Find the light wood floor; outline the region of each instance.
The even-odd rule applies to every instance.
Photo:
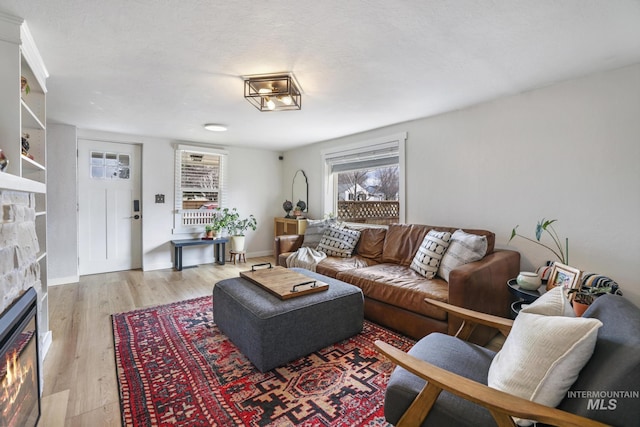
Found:
[[[53,335],[53,342],[45,360],[42,416],[38,427],[121,426],[117,381],[115,373],[115,364],[111,321],[110,314],[204,296],[211,294],[214,283],[225,278],[237,277],[240,271],[247,270],[251,264],[274,261],[274,257],[250,258],[247,263],[218,265],[209,264],[177,272],[172,269],[144,272],[138,270],[83,276],[79,283],[50,287],[49,292],[50,325]],[[499,339],[489,346],[497,350],[504,341]]]
[[[40,427],[121,426],[111,322],[110,314],[204,296],[211,294],[214,283],[227,277],[237,277],[240,271],[247,270],[251,264],[262,262],[275,262],[273,257],[248,259],[247,263],[218,265],[209,264],[177,272],[172,269],[144,272],[138,270],[83,276],[79,283],[49,287],[50,326],[53,336],[53,342],[45,360],[44,369],[44,386]]]

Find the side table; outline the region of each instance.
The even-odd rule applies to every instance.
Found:
[[[546,292],[546,281],[543,281],[542,285],[536,290],[529,290],[521,288],[517,283],[516,279],[514,278],[507,281],[508,291],[517,299],[511,305],[511,314],[512,318],[515,318],[524,304],[530,304],[541,296]]]
[[[174,267],[177,271],[181,271],[183,269],[182,258],[182,249],[186,246],[209,245],[214,245],[214,260],[217,264],[224,265],[225,263],[225,245],[229,242],[229,238],[217,238],[215,239],[190,239],[172,240],[170,242],[174,249]]]
[[[230,262],[233,262],[233,264],[236,264],[236,259],[237,257],[238,263],[242,262],[246,262],[246,252],[244,251],[230,250]]]

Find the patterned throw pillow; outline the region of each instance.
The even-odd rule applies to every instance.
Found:
[[[487,249],[487,240],[486,236],[481,236],[473,234],[467,233],[461,230],[457,230],[452,235],[449,247],[443,257],[438,270],[438,275],[448,282],[450,272],[457,267],[472,262],[480,260],[485,256]]]
[[[434,278],[438,270],[439,265],[442,258],[449,245],[451,237],[451,233],[447,232],[442,232],[430,230],[425,237],[414,257],[410,267],[418,273],[428,279]]]
[[[360,231],[340,227],[332,224],[325,232],[318,246],[317,251],[325,252],[328,256],[345,257],[350,257],[357,244],[360,237]]]
[[[303,242],[301,246],[316,249],[322,238],[325,232],[331,224],[336,224],[335,220],[329,219],[324,219],[322,220],[307,220],[307,225],[305,230]]]

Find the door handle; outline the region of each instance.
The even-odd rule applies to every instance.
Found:
[[[137,214],[129,217],[127,218],[131,219],[140,219],[140,215]]]

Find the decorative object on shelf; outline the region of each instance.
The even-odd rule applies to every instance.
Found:
[[[299,200],[294,208],[293,212],[293,216],[294,218],[298,218],[301,217],[303,212],[306,207],[306,204],[301,200]]]
[[[217,234],[217,230],[214,229],[214,224],[207,224],[205,227],[205,235],[207,239],[213,239]]]
[[[294,210],[294,215],[296,218],[302,215],[306,208],[306,204],[304,201],[300,200],[299,200],[296,205],[295,209]]]
[[[271,111],[301,110],[301,92],[298,84],[292,72],[282,74],[268,74],[244,76],[244,97],[259,110],[264,112]]]
[[[285,218],[291,218],[290,212],[293,210],[293,205],[291,201],[287,200],[283,203],[283,205],[282,206],[286,213],[286,214]]]
[[[28,139],[31,138],[29,134],[25,132],[25,133],[22,134],[21,140],[22,154],[26,156],[28,155],[28,152],[30,148],[30,144]]]
[[[551,272],[553,268],[554,261],[547,261],[545,264],[537,269],[536,272],[541,279],[545,284],[548,280]]]
[[[30,93],[30,86],[29,86],[27,78],[23,76],[21,76],[21,92],[24,92],[25,94],[25,95]]]
[[[609,277],[592,273],[584,273],[581,280],[580,286],[569,290],[569,294],[573,294],[573,300],[572,302],[574,310],[577,316],[581,316],[588,307],[590,305],[594,302],[596,298],[604,294],[609,293],[617,295],[623,295],[618,284]]]
[[[545,289],[549,290],[558,286],[562,287],[566,298],[571,298],[570,290],[579,286],[581,274],[580,270],[558,262],[555,262]]]
[[[519,225],[513,228],[509,242],[517,236],[537,244],[549,250],[564,264],[568,264],[568,238],[565,239],[564,251],[560,239],[552,224],[558,220],[554,219],[549,221],[544,218],[537,223],[535,233],[536,240],[523,236],[517,233],[517,229]],[[555,249],[539,241],[541,240],[543,230],[549,234],[555,245],[557,249]]]
[[[0,172],[4,172],[7,167],[9,162],[2,149],[0,149]]]
[[[542,281],[538,274],[533,272],[520,272],[516,279],[517,284],[522,288],[528,290],[534,290],[538,289],[541,285]]]

